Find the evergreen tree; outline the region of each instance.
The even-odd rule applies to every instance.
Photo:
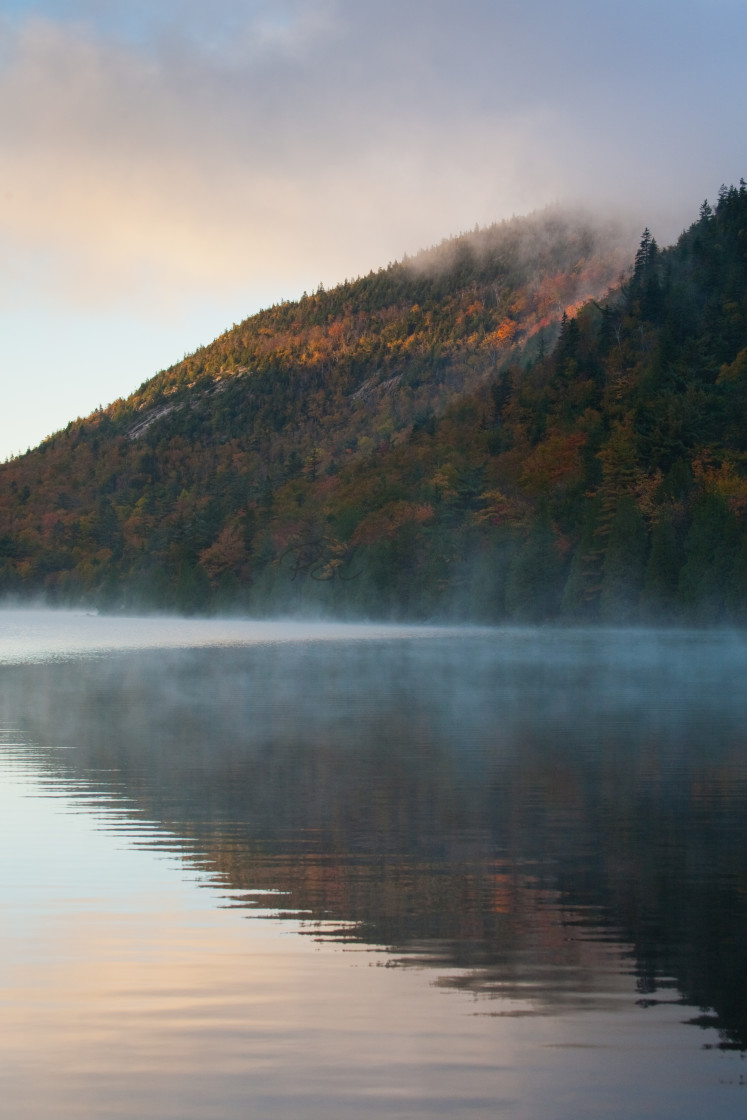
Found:
[[[685,563],[681,571],[679,583],[679,596],[688,615],[696,621],[720,621],[724,616],[727,594],[737,558],[738,530],[735,519],[722,498],[715,494],[703,493],[695,505],[692,522],[685,543]]]
[[[641,512],[632,497],[626,496],[620,500],[611,524],[604,557],[599,603],[600,618],[610,622],[631,622],[637,620],[640,594],[643,587],[647,546],[647,531]]]
[[[515,556],[508,572],[506,586],[506,608],[509,616],[517,620],[535,622],[543,622],[556,617],[561,596],[563,569],[549,519],[545,513],[536,520],[526,540]]]
[[[580,539],[573,555],[567,580],[564,587],[561,602],[561,616],[568,620],[594,621],[597,617],[598,609],[598,596],[601,579],[601,564],[599,551],[597,545],[599,504],[595,501],[589,503]]]
[[[644,615],[656,619],[672,618],[675,614],[677,606],[677,591],[680,572],[683,559],[672,514],[666,511],[659,518],[653,527],[651,535],[651,548],[646,568],[642,601]]]

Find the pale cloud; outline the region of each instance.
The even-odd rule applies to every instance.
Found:
[[[703,192],[699,180],[728,178],[732,166],[697,169],[704,157],[683,145],[669,56],[658,56],[670,3],[627,10],[626,21],[589,4],[410,2],[347,5],[327,2],[170,4],[142,10],[136,5],[81,3],[35,4],[24,18],[6,18],[0,81],[0,130],[4,138],[0,225],[6,284],[22,282],[48,297],[86,305],[125,301],[153,308],[209,290],[214,298],[240,287],[296,290],[322,279],[327,283],[364,271],[458,230],[556,201],[598,197],[602,204],[656,207],[667,189],[691,209]],[[695,48],[690,34],[697,4],[684,4],[666,34],[684,62]],[[688,130],[701,130],[705,150],[718,146],[699,118],[688,119]]]
[[[453,230],[454,226],[489,220],[507,205],[542,203],[544,192],[522,189],[522,198],[506,187],[526,177],[527,152],[518,141],[528,114],[513,114],[486,135],[484,120],[429,120],[415,107],[382,92],[382,100],[334,97],[310,79],[307,48],[300,50],[299,26],[260,27],[256,57],[243,67],[235,56],[236,44],[217,67],[212,52],[196,54],[181,41],[165,59],[155,59],[126,44],[99,39],[84,29],[36,19],[21,28],[0,80],[0,127],[5,137],[4,196],[0,227],[6,253],[32,281],[75,301],[154,297],[155,293],[234,287],[262,275],[271,287],[283,280],[342,278]],[[304,44],[315,37],[304,23]]]

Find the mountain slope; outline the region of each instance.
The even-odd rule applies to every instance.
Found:
[[[600,295],[619,274],[625,260],[618,231],[576,217],[550,212],[462,236],[379,272],[262,312],[144,384],[135,394],[51,437],[33,452],[0,468],[0,581],[5,591],[40,592],[66,602],[94,596],[113,605],[165,605],[194,610],[256,592],[287,531],[283,510],[277,532],[276,500],[285,487],[332,478],[350,463],[368,461],[408,441],[413,425],[441,416],[450,402],[486,383],[511,359],[552,346],[560,316],[592,295]]]
[[[446,611],[474,619],[729,622],[743,625],[747,617],[747,190],[744,183],[722,191],[714,211],[705,204],[699,218],[674,247],[661,253],[647,230],[636,255],[631,278],[601,304],[593,301],[563,323],[556,351],[525,368],[510,366],[471,396],[454,403],[439,421],[415,426],[407,443],[381,458],[376,473],[354,465],[326,496],[318,484],[299,499],[308,516],[317,502],[318,524],[331,524],[347,547],[349,571],[361,584],[361,600],[425,616]],[[333,575],[330,566],[341,558],[334,536],[325,562],[316,568],[317,579]]]
[[[747,622],[747,187],[724,189],[674,247],[661,251],[646,230],[625,281],[601,297],[621,261],[602,231],[554,214],[517,221],[447,242],[439,248],[360,280],[263,312],[145,384],[132,398],[69,428],[0,470],[0,579],[6,591],[44,593],[58,602],[95,601],[108,608],[331,610],[339,614],[513,620]]]

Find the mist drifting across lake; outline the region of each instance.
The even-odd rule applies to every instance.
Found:
[[[498,1116],[529,1118],[742,1116],[747,1023],[747,750],[747,644],[739,634],[699,631],[464,629],[98,617],[10,610],[0,615],[0,792],[3,828],[0,1033],[8,1114],[29,1117],[264,1118]]]

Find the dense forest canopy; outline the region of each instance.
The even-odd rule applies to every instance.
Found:
[[[0,587],[7,593],[119,609],[294,611],[324,609],[346,616],[592,621],[744,622],[747,581],[747,435],[747,191],[744,184],[722,190],[673,247],[662,250],[646,229],[634,257],[612,228],[554,211],[476,231],[368,276],[261,312],[149,381],[130,397],[73,424],[28,454],[0,467]]]

